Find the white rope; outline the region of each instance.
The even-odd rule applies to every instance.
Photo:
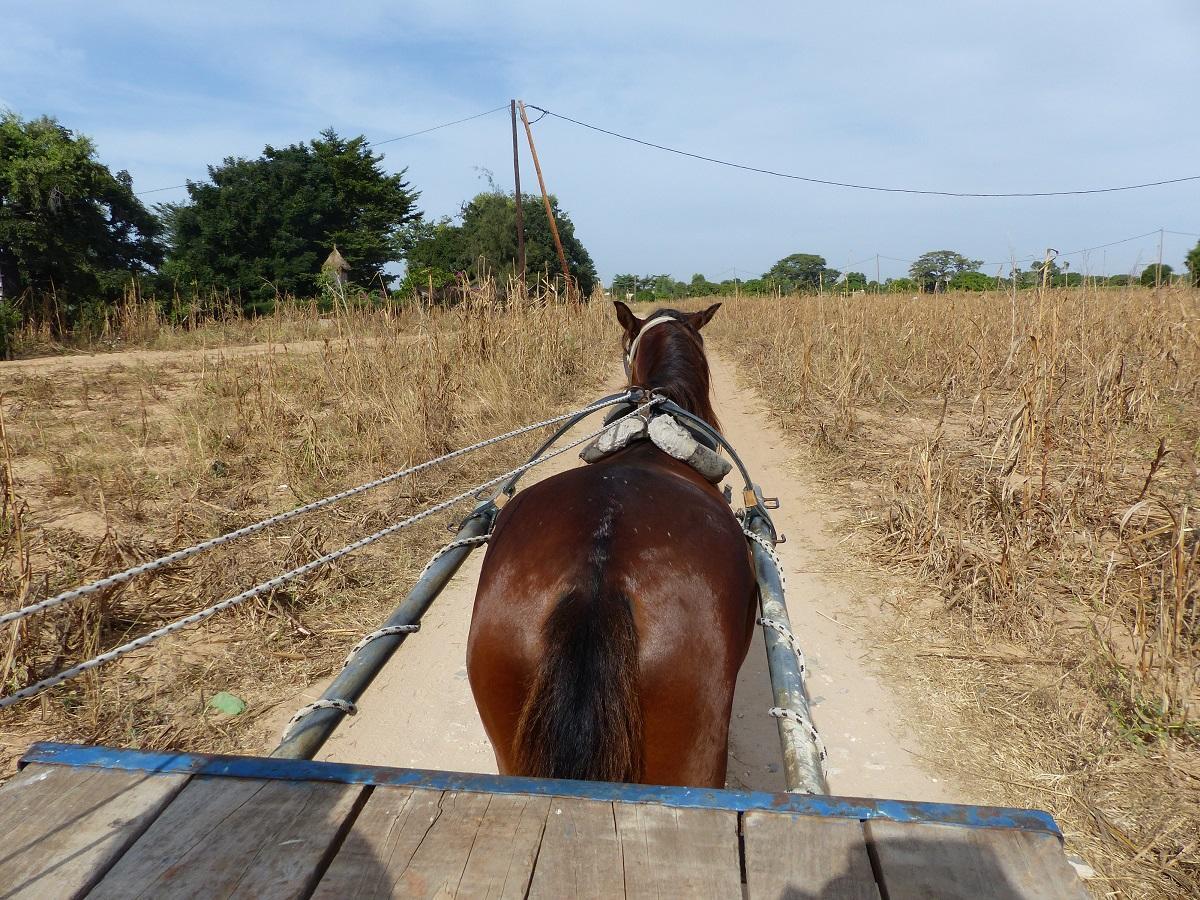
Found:
[[[783,564],[775,549],[773,544],[767,539],[751,530],[744,525],[741,528],[745,536],[761,546],[767,553],[778,573],[781,587],[781,594],[786,594],[786,578]]]
[[[416,633],[420,630],[420,623],[416,623],[408,625],[384,626],[364,636],[350,651],[343,663],[343,670],[348,667],[358,653],[369,644],[378,639],[387,636]]]
[[[768,715],[777,718],[784,718],[794,721],[806,730],[818,752],[823,776],[827,778],[828,774],[826,766],[827,752],[823,741],[814,723],[801,712],[783,707],[773,707],[768,710]],[[806,673],[806,662],[804,653],[796,637],[789,627],[780,620],[759,616],[756,621],[760,625],[776,631],[789,645],[798,657],[798,669],[802,684]],[[742,531],[747,538],[762,547],[776,569],[780,582],[781,599],[786,607],[786,579],[783,564],[772,543],[766,538],[754,532],[743,524]]]
[[[92,669],[107,664],[174,632],[205,620],[224,610],[271,591],[291,581],[466,500],[485,488],[497,485],[577,446],[591,440],[628,417],[641,414],[644,409],[662,402],[664,398],[655,397],[637,409],[605,425],[598,430],[471,488],[453,497],[343,547],[197,612],[148,633],[138,638],[0,699],[0,709],[29,698]]]
[[[286,742],[295,726],[309,714],[319,709],[330,708],[340,709],[351,716],[357,714],[357,706],[350,701],[338,698],[332,698],[325,700],[319,700],[300,709],[290,719],[283,732],[280,743]],[[404,625],[384,626],[366,635],[351,649],[343,663],[343,670],[348,667],[359,652],[376,640],[386,636],[411,634],[420,631],[420,622]],[[431,558],[416,579],[419,582],[437,560],[453,549],[488,542],[490,534],[458,539],[447,544],[438,550]]]
[[[352,702],[347,700],[334,698],[335,699],[320,699],[301,708],[290,718],[282,733],[281,742],[286,741],[297,724],[304,718],[311,713],[321,709],[337,709],[347,715],[353,716],[357,714],[357,706]]]
[[[203,552],[292,519],[306,513],[315,511],[469,453],[510,439],[531,431],[567,420],[571,417],[625,402],[633,396],[633,392],[627,392],[620,397],[524,426],[380,478],[295,508],[225,534],[132,567],[125,570],[0,616],[0,626],[78,599],[189,558]]]
[[[469,546],[486,543],[491,537],[490,533],[482,535],[457,539],[447,544],[438,550],[430,559],[423,568],[417,577],[416,581],[420,581],[428,572],[433,565],[444,555],[454,549],[465,546]]]
[[[757,624],[768,627],[777,632],[787,642],[798,657],[798,669],[802,678],[806,673],[806,660],[803,650],[794,634],[787,625],[778,620],[759,616],[756,620]]]
[[[827,775],[825,771],[825,763],[827,759],[827,752],[823,741],[814,723],[800,712],[785,707],[773,707],[768,710],[768,715],[777,718],[785,718],[794,721],[807,730],[818,751],[823,773]]]

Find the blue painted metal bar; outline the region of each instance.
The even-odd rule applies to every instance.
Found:
[[[174,773],[221,777],[401,786],[436,790],[549,796],[664,805],[673,807],[718,809],[742,812],[758,810],[809,816],[1020,830],[1062,836],[1052,816],[1042,811],[980,806],[698,788],[558,780],[407,769],[294,759],[153,752],[47,742],[34,744],[19,764],[45,764],[154,773]]]

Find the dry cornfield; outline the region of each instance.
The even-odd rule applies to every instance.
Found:
[[[730,304],[714,322],[716,340],[843,496],[889,572],[905,579],[906,589],[879,588],[900,615],[881,618],[879,640],[891,646],[891,678],[912,697],[914,715],[937,733],[944,763],[965,777],[991,783],[996,801],[1050,809],[1102,876],[1092,885],[1102,896],[1200,896],[1200,333],[1200,291],[1139,289],[977,294],[744,299]]]
[[[170,326],[141,317],[116,325],[109,336],[121,345],[179,350],[31,361],[6,371],[0,402],[3,424],[0,535],[0,609],[11,610],[82,582],[558,412],[606,375],[617,346],[604,306],[567,307],[549,295],[501,304],[493,286],[484,286],[466,303],[451,310],[344,310],[322,320],[314,306],[295,304],[274,318]],[[434,548],[449,539],[443,525],[468,510],[461,507],[273,593],[0,713],[0,764],[4,767],[33,740],[46,737],[129,746],[258,751],[257,725],[279,700],[335,669],[350,646],[388,614]],[[187,561],[7,627],[0,650],[0,682],[7,693],[349,542],[517,464],[544,435],[536,433],[480,451]],[[230,719],[205,707],[212,693],[223,688],[251,702],[247,713]],[[271,342],[215,352],[181,348]]]
[[[1200,437],[1200,295],[1186,290],[1024,294],[765,298],[729,301],[712,326],[714,345],[730,356],[856,515],[888,572],[877,584],[890,610],[878,623],[897,687],[912,696],[913,718],[943,749],[937,764],[992,787],[995,802],[1049,808],[1100,876],[1092,887],[1112,896],[1191,896],[1197,891],[1200,776],[1197,724],[1197,459]],[[132,299],[90,338],[93,344],[153,351],[16,367],[3,387],[5,492],[0,541],[0,599],[5,609],[556,411],[596,389],[617,351],[608,303],[566,308],[549,297],[505,307],[487,289],[453,310],[355,310],[322,318],[313,304],[293,303],[260,320],[224,314],[172,326]],[[280,698],[334,670],[349,646],[387,611],[444,534],[440,521],[14,709],[0,713],[5,763],[40,736],[161,749],[258,750],[257,727]],[[4,687],[15,688],[356,538],[516,462],[534,437],[475,455],[129,585],[27,621],[2,649]],[[223,687],[251,701],[246,715],[229,718],[205,707],[211,693]],[[53,341],[44,333],[24,335],[28,347]]]

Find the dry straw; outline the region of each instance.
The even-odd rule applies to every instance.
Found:
[[[896,643],[896,684],[920,687],[917,706],[950,713],[933,722],[948,753],[940,763],[986,773],[1000,800],[1052,808],[1100,873],[1097,889],[1119,897],[1196,896],[1200,889],[1200,691],[1200,292],[1184,289],[1088,289],[972,294],[745,299],[730,305],[713,323],[719,346],[737,356],[743,373],[850,500],[886,564],[909,579],[908,631],[891,620],[875,641]],[[935,607],[916,602],[929,593],[941,600]]]

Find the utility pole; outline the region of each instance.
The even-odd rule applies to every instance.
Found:
[[[523,101],[516,101],[527,137],[541,192],[546,213],[563,275],[566,281],[569,296],[573,285],[545,184],[544,178],[535,146],[531,128]]]
[[[517,269],[520,280],[524,284],[526,271],[526,261],[522,198],[520,179],[516,103],[515,99],[510,101],[510,110],[512,126],[513,157],[514,171],[517,250]]]
[[[875,257],[876,267],[876,294],[880,293],[882,285],[880,275],[880,255],[877,253]]]
[[[1163,257],[1163,243],[1164,229],[1160,227],[1159,231],[1158,254],[1156,269],[1155,284],[1157,290],[1161,285],[1162,255]]]
[[[1051,248],[1046,248],[1041,275],[1041,292],[1044,297],[1047,286],[1047,282],[1049,275],[1049,266],[1054,259],[1058,256],[1058,250]]]

